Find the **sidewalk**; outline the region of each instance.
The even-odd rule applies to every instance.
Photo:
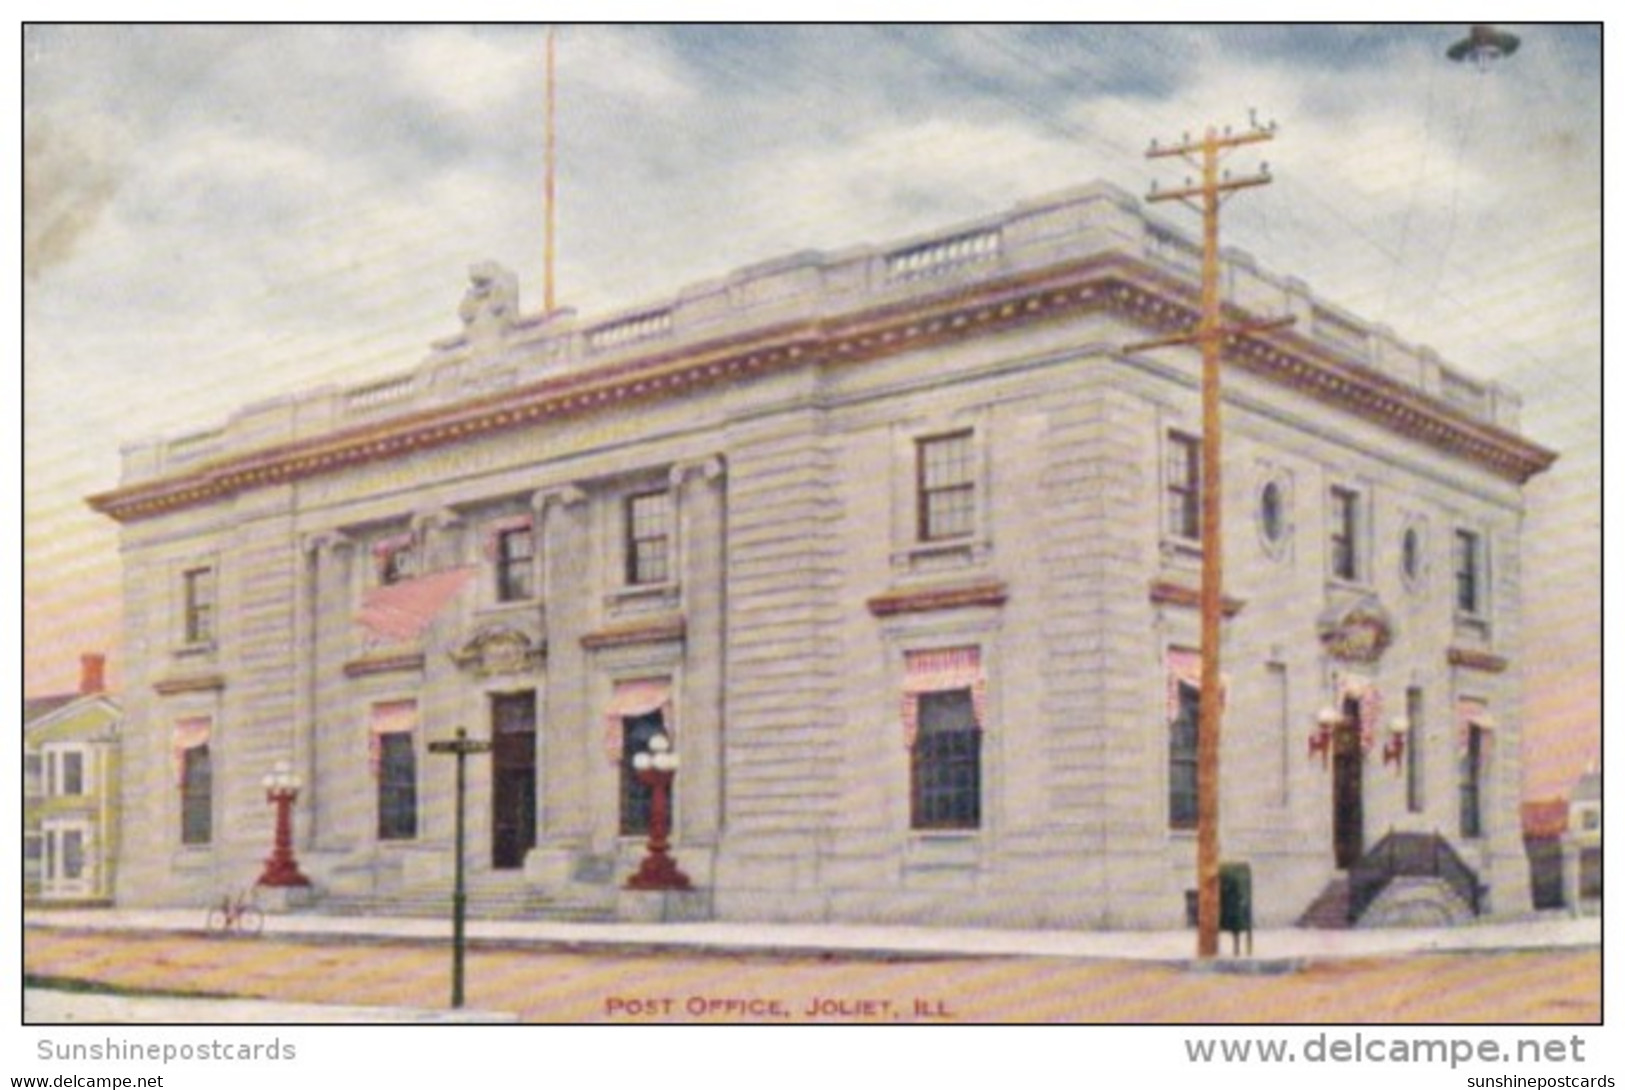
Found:
[[[1195,931],[1036,931],[831,924],[774,924],[727,922],[644,924],[469,920],[466,931],[471,945],[490,947],[532,947],[603,951],[735,953],[882,958],[971,956],[1133,960],[1196,965],[1194,951]],[[1508,922],[1479,923],[1450,928],[1326,931],[1284,928],[1255,932],[1252,956],[1233,957],[1229,936],[1221,936],[1221,967],[1267,969],[1311,961],[1431,952],[1490,951],[1601,946],[1601,917],[1544,916]],[[268,916],[263,936],[322,942],[450,941],[451,919],[338,917],[309,914]],[[24,927],[154,933],[203,932],[203,910],[82,909],[27,912]]]
[[[243,999],[195,999],[164,997],[141,997],[77,993],[28,988],[23,993],[23,1023],[32,1025],[161,1024],[472,1024],[517,1022],[516,1015],[495,1012],[431,1010],[286,1003]]]

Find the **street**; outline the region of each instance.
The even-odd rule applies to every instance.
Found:
[[[841,955],[779,957],[765,954],[625,952],[479,945],[470,950],[467,965],[467,1007],[512,1013],[529,1023],[769,1022],[1146,1023],[1598,1023],[1601,1009],[1601,953],[1596,949],[1445,953],[1321,960],[1278,972],[1214,971],[1159,963],[1051,957],[864,958]],[[449,1001],[449,945],[421,941],[317,942],[178,934],[161,936],[25,928],[25,971],[31,975],[93,981],[128,989],[266,998],[287,1002],[440,1008]]]

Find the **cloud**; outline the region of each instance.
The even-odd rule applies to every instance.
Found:
[[[39,111],[30,113],[25,124],[23,175],[24,190],[23,257],[25,275],[32,281],[72,258],[83,240],[101,218],[118,189],[127,143],[120,131],[103,118],[65,113],[55,116]]]

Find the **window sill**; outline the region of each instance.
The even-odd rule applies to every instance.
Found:
[[[184,643],[177,646],[173,649],[173,655],[178,658],[189,658],[209,656],[215,654],[217,650],[217,645],[215,641],[195,643]]]
[[[907,575],[921,574],[927,575],[985,565],[992,553],[992,542],[988,537],[967,536],[945,540],[913,543],[893,551],[891,561],[893,569]]]

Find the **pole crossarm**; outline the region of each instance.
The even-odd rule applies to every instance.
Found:
[[[1217,956],[1220,915],[1219,861],[1220,739],[1223,706],[1220,677],[1223,594],[1221,409],[1220,366],[1224,345],[1239,337],[1285,327],[1291,318],[1226,324],[1220,288],[1219,213],[1223,197],[1234,191],[1265,185],[1271,180],[1266,164],[1257,173],[1239,177],[1221,175],[1218,165],[1221,154],[1237,147],[1266,142],[1274,137],[1274,126],[1263,127],[1254,122],[1246,132],[1234,133],[1208,128],[1200,141],[1186,135],[1179,143],[1162,148],[1153,141],[1147,158],[1183,157],[1201,166],[1201,184],[1187,182],[1177,190],[1149,193],[1148,202],[1179,201],[1201,212],[1203,233],[1199,321],[1190,331],[1129,346],[1128,352],[1177,345],[1199,345],[1201,355],[1202,438],[1200,459],[1201,551],[1201,668],[1197,749],[1197,844],[1198,958]]]

